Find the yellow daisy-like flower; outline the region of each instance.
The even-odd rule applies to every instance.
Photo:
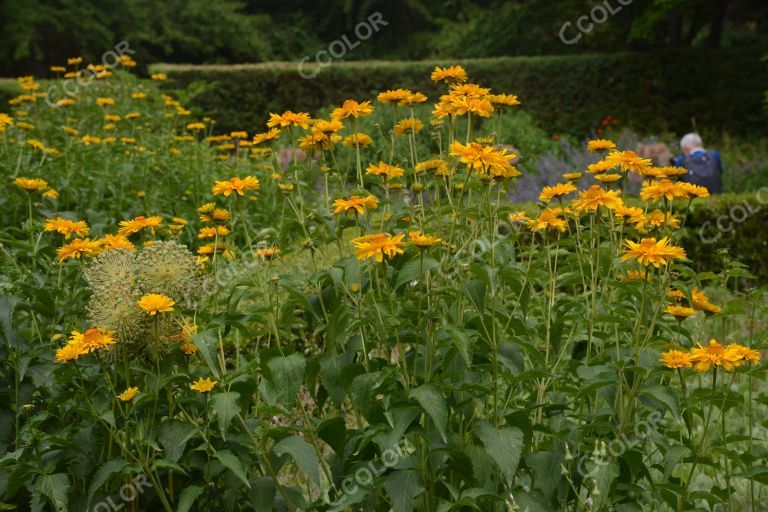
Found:
[[[691,292],[692,305],[694,309],[703,311],[709,315],[718,313],[722,310],[720,307],[710,302],[704,291],[693,288]]]
[[[122,249],[130,251],[135,251],[135,246],[126,236],[118,234],[114,235],[106,235],[99,240],[103,251]]]
[[[509,106],[515,106],[521,103],[516,95],[512,94],[492,94],[488,96],[488,100],[494,105]]]
[[[616,144],[612,141],[607,139],[596,139],[588,141],[587,146],[588,151],[593,152],[598,152],[603,151],[612,150],[616,148]]]
[[[223,195],[227,197],[230,196],[233,192],[242,197],[247,191],[256,191],[260,189],[260,183],[257,177],[249,176],[244,178],[235,177],[225,181],[217,181],[212,190],[213,195]]]
[[[83,353],[88,353],[108,348],[116,343],[116,337],[111,331],[101,328],[95,327],[89,329],[82,333],[73,330],[69,339],[69,343],[75,344],[79,345]]]
[[[304,129],[308,129],[312,121],[310,114],[303,112],[295,113],[291,111],[287,111],[282,114],[270,113],[270,117],[267,123],[267,128],[290,128],[295,126]]]
[[[82,237],[88,236],[89,232],[89,227],[85,221],[72,221],[72,220],[59,217],[45,220],[44,229],[45,232],[57,232],[64,235],[65,239],[69,239],[72,234]]]
[[[553,230],[561,232],[565,232],[567,225],[566,220],[561,216],[564,212],[560,209],[548,208],[543,210],[536,219],[530,219],[527,224],[532,231]]]
[[[579,193],[579,198],[573,201],[573,208],[577,211],[597,211],[600,206],[604,207],[610,210],[613,210],[623,205],[618,191],[614,190],[606,190],[597,185],[593,185],[588,189]]]
[[[404,175],[404,171],[401,167],[393,166],[382,161],[380,161],[378,165],[373,164],[369,164],[366,173],[368,174],[381,176],[388,180],[394,178],[400,177]]]
[[[149,315],[153,316],[159,313],[173,312],[173,306],[176,304],[174,300],[162,294],[147,294],[142,297],[137,305]]]
[[[151,232],[162,224],[162,217],[158,216],[147,217],[143,216],[138,216],[129,220],[120,221],[119,226],[118,233],[125,236],[129,236],[145,229],[150,229]]]
[[[539,200],[546,203],[550,202],[554,198],[560,198],[578,190],[573,183],[567,182],[569,183],[559,183],[553,186],[547,186],[543,188],[539,196]]]
[[[743,360],[755,364],[759,364],[761,357],[760,352],[742,345],[734,343],[727,344],[726,350],[730,350],[740,355]]]
[[[48,188],[48,184],[46,180],[37,178],[32,178],[18,177],[14,179],[14,184],[19,187],[27,191],[31,192],[35,192],[44,189]]]
[[[688,352],[677,350],[669,350],[661,355],[660,361],[666,368],[675,369],[687,367],[691,367],[692,363],[690,354]]]
[[[351,117],[354,118],[365,117],[371,115],[373,111],[373,107],[370,101],[359,102],[353,99],[349,99],[343,102],[342,106],[334,109],[331,115],[331,119],[338,121]]]
[[[602,173],[600,174],[596,174],[593,178],[605,184],[608,183],[613,183],[623,178],[623,175],[617,174]]]
[[[366,208],[371,209],[377,208],[378,204],[378,200],[375,196],[371,195],[364,197],[355,195],[345,199],[338,199],[334,201],[333,206],[334,213],[356,213],[360,215],[364,214]]]
[[[395,124],[394,131],[395,135],[401,136],[413,133],[417,133],[422,130],[424,125],[419,119],[413,118],[407,118],[399,121]]]
[[[649,159],[642,158],[633,151],[611,151],[605,159],[609,163],[625,172],[631,171],[639,173],[643,172],[651,166],[651,160]]]
[[[606,160],[602,160],[593,164],[589,164],[587,168],[587,172],[594,174],[599,174],[616,168],[615,164]]]
[[[275,140],[280,137],[281,131],[277,128],[272,128],[267,131],[262,133],[255,134],[253,137],[252,142],[255,146],[266,142],[271,142]]]
[[[684,306],[668,305],[665,310],[665,312],[675,317],[679,322],[687,318],[696,314],[696,311],[692,308]]]
[[[113,98],[105,97],[100,97],[96,99],[96,101],[97,105],[102,106],[111,106],[115,105],[115,101]]]
[[[406,245],[403,241],[404,234],[391,235],[387,233],[371,234],[353,239],[352,243],[355,247],[356,256],[358,260],[363,260],[372,257],[380,264],[383,260],[385,255],[389,258],[394,258],[397,254],[401,254],[405,251],[402,248]]]
[[[690,351],[690,355],[694,370],[698,372],[705,372],[713,367],[721,367],[728,371],[732,370],[743,363],[743,359],[742,352],[732,346],[725,347],[713,338],[705,348],[700,343]]]
[[[276,257],[280,252],[280,248],[275,246],[276,247],[264,247],[260,248],[255,251],[255,255],[266,260],[270,260]]]
[[[384,103],[398,103],[407,100],[413,94],[411,90],[399,88],[394,90],[388,90],[378,94],[377,97],[377,101]]]
[[[676,259],[684,259],[686,256],[685,250],[681,247],[670,245],[667,236],[658,241],[654,238],[643,238],[639,243],[629,240],[625,241],[627,248],[622,254],[621,259],[623,261],[634,259],[644,266],[652,265],[658,269],[660,265],[664,265]]]
[[[459,65],[445,67],[447,68],[436,67],[431,74],[430,79],[435,82],[458,83],[462,83],[468,80],[467,74],[463,67]]]
[[[201,212],[200,220],[204,223],[223,223],[227,221],[231,218],[231,214],[228,209],[220,208],[214,208],[209,211]]]
[[[357,144],[361,147],[366,147],[372,144],[373,140],[370,136],[364,133],[356,133],[343,138],[342,145],[346,147],[355,147]]]
[[[208,377],[204,379],[202,377],[190,385],[190,389],[202,393],[206,393],[211,391],[217,383],[217,382]]]
[[[508,216],[509,221],[515,223],[528,223],[531,219],[527,215],[526,211],[519,211],[514,213],[510,213]]]
[[[199,232],[197,237],[200,239],[222,237],[227,236],[231,231],[225,226],[220,225],[215,227],[205,227],[201,228]]]
[[[426,235],[419,231],[410,231],[408,237],[408,243],[417,247],[421,249],[425,249],[433,246],[442,242],[442,238]]]
[[[96,240],[91,240],[87,238],[82,238],[80,239],[76,239],[69,243],[57,249],[58,260],[62,262],[68,259],[75,258],[80,258],[84,256],[93,256],[99,253],[101,249],[100,242]]]
[[[710,196],[708,189],[705,187],[686,182],[679,183],[680,187],[688,193],[692,197],[704,198]]]
[[[645,182],[642,188],[640,196],[643,201],[650,201],[659,200],[663,198],[670,200],[685,199],[689,197],[689,191],[684,183],[677,182],[673,182],[667,179],[664,179],[659,181]]]
[[[562,175],[564,178],[570,181],[577,181],[581,178],[583,173],[579,172],[574,172],[576,173],[566,173]]]
[[[74,361],[82,355],[86,354],[82,346],[76,343],[69,342],[65,346],[60,348],[56,350],[55,357],[56,361],[61,362],[65,362]]]

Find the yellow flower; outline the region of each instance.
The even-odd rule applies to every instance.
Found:
[[[394,128],[394,133],[399,136],[413,133],[417,133],[423,129],[423,123],[419,119],[411,118],[407,118],[397,122]]]
[[[253,135],[252,143],[255,145],[258,145],[265,142],[271,142],[275,140],[280,136],[281,132],[278,128],[272,128],[266,132]]]
[[[681,321],[688,317],[695,315],[696,311],[692,308],[686,307],[687,306],[668,305],[665,310],[665,312],[675,317],[679,321]]]
[[[73,233],[81,237],[89,236],[89,229],[85,221],[74,221],[59,217],[45,220],[44,229],[45,232],[57,232],[64,235],[65,239],[69,239]]]
[[[631,171],[639,173],[643,172],[651,166],[651,160],[639,157],[634,151],[611,151],[605,159],[608,162],[615,167],[619,167],[623,172]]]
[[[200,378],[190,386],[190,390],[197,391],[203,393],[210,392],[214,387],[217,383],[217,381],[212,380],[209,378]]]
[[[57,249],[58,260],[61,262],[71,258],[79,258],[83,256],[92,256],[98,254],[100,251],[100,242],[95,240],[91,240],[87,238],[83,238],[77,239]]]
[[[243,196],[246,191],[253,190],[255,191],[260,189],[260,183],[257,177],[249,176],[245,178],[234,177],[229,180],[223,181],[217,181],[212,190],[213,195],[223,195],[227,197],[231,195],[234,191],[238,196]]]
[[[457,65],[444,68],[436,67],[431,74],[431,80],[435,82],[458,83],[466,82],[468,78],[466,72],[462,66]]]
[[[519,176],[520,172],[512,165],[511,160],[515,158],[515,154],[508,153],[505,149],[496,149],[491,146],[487,146],[477,143],[472,143],[464,145],[455,140],[450,147],[450,155],[460,157],[460,161],[466,164],[468,168],[483,177],[500,178],[505,178]]]
[[[702,198],[710,196],[708,189],[705,187],[696,185],[687,182],[683,182],[679,183],[680,187],[685,191],[692,197],[697,197]]]
[[[566,173],[562,175],[564,178],[570,181],[575,181],[579,180],[582,176],[582,172],[576,172],[574,173]]]
[[[629,240],[625,241],[627,248],[623,253],[621,257],[622,262],[630,259],[634,259],[644,266],[651,264],[658,269],[660,265],[665,265],[675,259],[684,259],[686,255],[685,250],[681,247],[670,245],[667,236],[658,241],[654,238],[643,238],[639,243]]]
[[[559,198],[576,191],[577,189],[572,183],[568,182],[569,183],[560,183],[553,186],[547,186],[543,188],[541,193],[538,200],[548,203],[554,198]]]
[[[83,333],[77,331],[73,331],[69,339],[69,343],[78,345],[83,353],[89,353],[94,351],[108,348],[116,343],[116,339],[114,333],[106,329],[95,327],[87,330]]]
[[[492,94],[488,96],[488,100],[494,105],[511,106],[515,106],[521,104],[517,96],[513,94]]]
[[[437,237],[425,235],[419,231],[410,231],[408,237],[408,242],[413,245],[421,249],[425,249],[442,242],[442,239]]]
[[[135,92],[131,94],[131,98],[134,99],[142,99],[146,98],[147,94],[143,92]]]
[[[220,226],[213,227],[205,227],[201,228],[198,234],[199,239],[211,238],[222,237],[226,236],[230,234],[230,230],[225,226]]]
[[[127,402],[133,400],[139,393],[139,387],[128,387],[121,393],[117,397],[120,401]]]
[[[167,75],[163,73],[154,73],[156,74],[152,74],[151,77],[152,80],[163,81],[167,80]]]
[[[664,198],[668,200],[685,199],[689,197],[689,192],[684,183],[674,182],[664,178],[663,180],[644,183],[641,192],[641,200],[648,201],[658,200]]]
[[[109,105],[111,106],[115,105],[115,101],[113,98],[105,97],[100,97],[96,99],[96,101],[97,105],[101,106],[105,106]]]
[[[758,351],[739,344],[731,343],[727,345],[726,349],[731,351],[741,356],[743,360],[756,364],[760,363],[761,355]]]
[[[597,174],[593,177],[602,183],[613,183],[621,179],[623,176],[619,174],[610,174],[604,173],[602,174]]]
[[[380,161],[378,165],[373,164],[369,164],[366,173],[368,174],[381,176],[388,180],[394,178],[400,177],[404,175],[404,170],[400,167],[390,165],[382,161]]]
[[[406,89],[398,88],[400,89],[388,90],[378,94],[377,101],[384,103],[398,103],[407,100],[413,94],[411,90]]]
[[[280,252],[279,247],[264,247],[256,250],[255,253],[256,256],[268,260],[270,260],[277,256]]]
[[[67,60],[67,64],[70,65],[76,65],[82,63],[83,61],[82,57],[75,57],[73,58],[68,58]]]
[[[435,171],[436,176],[438,172],[448,172],[448,163],[441,159],[431,159],[421,162],[417,163],[415,167],[416,172]]]
[[[131,243],[127,237],[123,235],[117,234],[115,235],[106,235],[99,240],[100,245],[104,251],[122,249],[131,251],[135,251],[135,247],[133,243]]]
[[[567,225],[565,219],[559,216],[564,212],[560,209],[547,208],[540,213],[537,219],[530,219],[527,224],[532,231],[536,231],[552,229],[560,232],[564,232]]]
[[[693,364],[693,369],[698,372],[705,372],[714,366],[717,367],[723,367],[726,371],[730,371],[744,363],[743,362],[742,350],[737,349],[732,345],[725,347],[713,338],[705,348],[700,343],[690,351],[691,360]]]
[[[691,292],[692,305],[694,309],[703,311],[709,315],[718,313],[722,310],[720,307],[711,303],[705,293],[697,288],[693,288]]]
[[[363,260],[372,257],[379,263],[383,261],[385,254],[388,258],[392,258],[404,252],[402,248],[406,244],[402,241],[404,234],[391,235],[387,233],[376,234],[363,236],[353,239],[352,243],[355,247],[356,256],[358,260]]]
[[[375,196],[371,195],[364,197],[355,195],[347,199],[338,199],[333,202],[334,213],[356,213],[362,216],[365,212],[365,208],[374,209],[378,207],[378,200]]]
[[[50,199],[56,199],[60,196],[59,195],[58,191],[53,188],[50,188],[43,192],[42,196],[43,196]]]
[[[508,216],[509,221],[515,223],[528,223],[532,219],[529,219],[525,211],[519,211],[514,213],[510,213]]]
[[[46,180],[37,178],[29,178],[19,177],[14,179],[14,184],[19,187],[30,192],[35,192],[47,188],[48,184]]]
[[[614,190],[606,190],[597,185],[593,185],[588,189],[579,193],[579,198],[573,201],[573,208],[577,211],[597,211],[600,206],[613,210],[623,205],[618,191]]]
[[[587,149],[591,152],[597,152],[602,151],[611,150],[616,148],[616,144],[612,141],[607,139],[597,139],[588,141]]]
[[[372,144],[372,138],[368,135],[364,133],[355,133],[344,138],[341,144],[347,147],[355,147],[357,144],[361,147],[366,147]]]
[[[666,368],[676,369],[686,367],[691,367],[691,355],[687,352],[676,350],[669,350],[661,355],[660,361]]]
[[[304,112],[296,113],[290,111],[286,111],[281,115],[273,113],[270,113],[270,117],[267,123],[267,128],[288,128],[295,126],[305,129],[309,128],[311,122],[311,118],[309,114]]]
[[[144,229],[150,229],[153,233],[154,229],[162,224],[162,217],[158,216],[148,217],[138,216],[130,220],[120,221],[119,226],[118,233],[125,236],[129,236],[132,234],[137,233]]]
[[[138,306],[152,317],[158,313],[173,312],[173,306],[176,304],[174,300],[164,295],[158,294],[146,294],[139,301]]]
[[[343,102],[342,106],[334,109],[331,115],[331,119],[339,121],[350,117],[354,118],[365,117],[371,115],[373,111],[373,107],[370,101],[359,102],[353,99],[349,99]]]
[[[61,362],[67,362],[76,360],[77,358],[86,353],[83,349],[82,346],[76,343],[69,342],[63,347],[57,349],[55,356],[56,361]]]

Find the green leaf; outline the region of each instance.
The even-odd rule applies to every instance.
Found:
[[[159,428],[158,440],[164,450],[166,459],[176,462],[180,459],[184,452],[188,440],[194,435],[195,429],[192,425],[176,420],[172,420],[161,424]]]
[[[416,400],[430,417],[444,442],[446,442],[446,427],[448,416],[447,408],[443,395],[431,384],[425,384],[417,388],[412,390],[410,396]]]
[[[276,356],[270,359],[267,363],[268,374],[267,377],[277,392],[277,398],[278,402],[288,405],[293,404],[296,399],[296,395],[303,382],[306,362],[302,354],[295,353],[286,357],[282,356]]]
[[[406,283],[415,280],[423,273],[427,272],[432,269],[439,266],[439,262],[432,258],[428,257],[424,257],[423,259],[419,256],[405,263],[397,273],[397,278],[395,282],[394,289],[396,290]]]
[[[218,418],[218,424],[223,440],[226,440],[226,431],[232,420],[239,412],[239,406],[238,401],[240,397],[239,393],[229,391],[215,394],[211,396],[211,407],[216,411]]]
[[[512,480],[518,466],[523,444],[523,433],[518,427],[510,427],[494,428],[489,422],[481,422],[477,429],[477,435],[482,442],[487,453],[496,463],[508,482]]]
[[[210,331],[204,331],[204,332],[196,334],[191,337],[192,341],[205,361],[208,366],[214,374],[215,376],[219,377],[219,372],[212,356],[209,344],[216,341],[216,337],[214,333]]]
[[[385,482],[385,486],[394,512],[413,512],[413,499],[425,490],[418,473],[414,470],[398,470],[391,473],[387,478]]]
[[[563,477],[561,474],[561,464],[564,463],[564,456],[561,452],[549,451],[531,453],[526,458],[527,465],[533,470],[534,476],[534,487],[541,490],[546,497],[550,499]]]
[[[271,478],[263,477],[252,481],[252,489],[250,493],[251,504],[254,508],[254,512],[272,512],[276,493],[276,489],[274,481]]]
[[[56,473],[58,474],[42,475],[35,480],[35,492],[41,494],[47,498],[57,512],[67,512],[68,508],[68,503],[67,496],[70,486],[70,481],[68,475],[64,473]]]
[[[90,484],[87,497],[87,503],[89,507],[92,499],[96,492],[112,475],[120,473],[128,463],[122,458],[109,461],[103,464],[97,468],[90,480]]]
[[[465,284],[465,290],[468,297],[479,313],[482,313],[485,307],[485,299],[486,287],[484,282],[477,280],[471,280]]]
[[[187,487],[180,493],[179,497],[178,506],[176,512],[188,512],[191,508],[195,501],[203,492],[202,486],[192,485]]]
[[[293,459],[298,467],[316,484],[320,485],[320,462],[312,445],[303,439],[297,436],[290,436],[282,440],[274,445],[272,450],[276,455],[281,456],[288,453]]]
[[[229,450],[215,451],[215,457],[239,479],[249,488],[251,487],[246,475],[246,472],[240,460]]]

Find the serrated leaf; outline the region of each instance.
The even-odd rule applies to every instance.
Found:
[[[164,454],[166,459],[176,462],[180,459],[184,452],[187,443],[189,439],[194,433],[195,429],[192,425],[176,420],[172,420],[160,424],[158,439],[164,450]]]
[[[303,439],[297,436],[291,436],[283,439],[274,445],[272,449],[275,454],[279,456],[286,454],[290,455],[296,464],[316,485],[320,485],[320,462],[312,445]]]
[[[304,357],[301,354],[295,353],[286,357],[282,356],[276,356],[271,358],[267,363],[267,367],[269,371],[268,379],[277,392],[277,400],[282,403],[289,405],[294,403],[296,399],[296,395],[303,382],[306,364]]]
[[[90,480],[90,484],[87,498],[87,502],[89,506],[93,497],[96,492],[112,475],[120,473],[128,463],[122,458],[109,461],[103,464],[97,468]]]
[[[487,422],[481,422],[477,429],[477,433],[478,437],[482,442],[486,452],[496,463],[498,467],[508,482],[511,481],[517,469],[523,446],[523,433],[518,427],[508,427],[496,428]]]
[[[226,440],[226,431],[232,420],[239,412],[239,406],[238,401],[241,395],[236,392],[229,391],[227,392],[217,393],[211,396],[211,407],[217,412],[219,429],[223,440]]]
[[[222,450],[214,453],[214,456],[239,479],[249,488],[251,487],[250,483],[247,478],[246,472],[240,460],[229,450]]]
[[[68,512],[68,503],[67,496],[70,486],[70,481],[68,475],[64,473],[56,473],[58,474],[42,475],[37,478],[35,482],[35,492],[45,496],[54,507],[55,512]]]
[[[431,384],[425,384],[415,389],[410,392],[410,396],[417,401],[432,420],[440,435],[444,442],[446,442],[446,429],[448,414],[446,403],[444,398],[440,392]]]
[[[405,263],[398,272],[394,288],[396,290],[406,283],[413,281],[420,277],[424,273],[434,268],[439,266],[439,262],[432,258],[428,257],[417,257]]]
[[[394,512],[413,512],[413,499],[425,490],[418,473],[414,470],[398,470],[391,473],[387,478],[385,482],[385,487],[390,498],[391,505]]]
[[[180,493],[179,497],[178,506],[176,512],[188,512],[191,508],[195,501],[203,492],[203,488],[201,486],[193,485],[187,487]]]

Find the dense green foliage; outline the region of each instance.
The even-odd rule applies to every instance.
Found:
[[[752,136],[767,133],[761,106],[764,84],[768,82],[768,70],[760,60],[760,50],[742,50],[678,51],[629,54],[590,55],[563,57],[505,58],[482,60],[460,61],[479,80],[498,91],[508,90],[518,94],[526,110],[552,133],[568,133],[583,137],[592,132],[604,117],[611,115],[625,125],[641,127],[645,133],[664,131],[685,132],[695,127],[729,131]],[[280,112],[288,108],[313,112],[346,99],[367,97],[384,90],[382,84],[419,90],[436,100],[437,88],[428,78],[428,72],[436,65],[450,62],[368,62],[333,65],[320,71],[314,79],[302,79],[296,65],[218,66],[157,66],[153,69],[169,72],[173,87],[189,88],[195,93],[193,104],[206,112],[214,112],[222,130],[261,126],[269,112]]]
[[[607,0],[611,14],[606,22],[597,25],[576,44],[564,44],[559,35],[563,25],[571,22],[571,36],[578,34],[573,27],[579,17],[588,15],[603,4],[592,0],[410,0],[402,3],[383,0],[322,0],[311,2],[300,0],[144,0],[136,3],[113,0],[3,0],[0,5],[3,33],[0,43],[0,75],[47,72],[50,65],[61,65],[74,54],[95,62],[119,41],[128,41],[141,62],[229,63],[280,60],[297,61],[327,47],[330,42],[354,33],[354,27],[373,13],[380,13],[389,24],[370,41],[346,55],[345,59],[416,59],[576,53],[683,47],[742,46],[766,41],[766,3],[759,0],[635,0],[621,9],[617,0]]]

